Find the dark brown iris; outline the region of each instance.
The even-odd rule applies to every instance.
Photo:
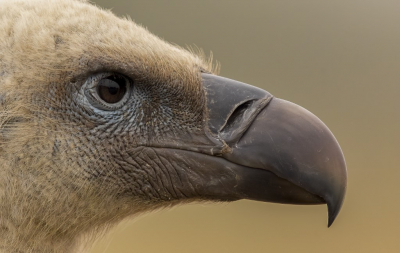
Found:
[[[97,91],[100,98],[107,103],[112,104],[116,103],[122,100],[127,91],[127,80],[124,78],[120,76],[116,75],[112,75],[107,77],[100,80],[97,86]]]

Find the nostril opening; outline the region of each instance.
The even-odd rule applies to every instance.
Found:
[[[225,125],[222,127],[221,132],[229,132],[240,122],[243,117],[243,116],[247,109],[251,107],[255,100],[250,100],[243,103],[236,107],[229,117]]]

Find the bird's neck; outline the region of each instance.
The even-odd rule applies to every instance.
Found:
[[[82,252],[80,249],[80,245],[77,240],[69,238],[58,238],[58,240],[54,240],[42,238],[39,238],[36,236],[27,235],[18,231],[11,231],[2,226],[1,236],[0,249],[0,253],[19,253],[23,252],[40,253],[63,253]]]

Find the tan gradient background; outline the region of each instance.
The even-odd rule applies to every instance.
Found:
[[[132,222],[123,223],[93,248],[92,253],[164,252],[225,252],[234,253],[289,252],[326,253],[349,252],[400,252],[400,13],[400,1],[372,0],[309,1],[305,0],[245,1],[164,1],[94,0],[98,5],[109,8],[119,15],[128,15],[160,37],[182,46],[195,44],[208,52],[212,50],[216,59],[222,63],[221,75],[262,87],[278,97],[292,101],[310,110],[324,121],[336,136],[344,152],[348,167],[348,191],[342,211],[331,228],[327,228],[327,212],[325,206],[295,206],[245,201],[240,201],[229,204],[189,205],[147,215]]]

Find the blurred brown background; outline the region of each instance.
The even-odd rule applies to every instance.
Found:
[[[232,253],[253,252],[325,252],[400,252],[400,61],[400,1],[373,0],[299,1],[280,0],[270,1],[211,1],[94,0],[96,4],[113,10],[117,15],[128,15],[157,35],[181,46],[196,45],[208,52],[212,50],[216,59],[222,63],[221,75],[264,88],[276,96],[299,104],[311,111],[323,120],[333,132],[341,145],[348,165],[348,191],[342,210],[332,227],[327,229],[327,212],[325,206],[294,206],[244,201],[228,204],[183,206],[150,214],[120,225],[114,231],[95,246],[91,253],[166,252],[227,252]]]

